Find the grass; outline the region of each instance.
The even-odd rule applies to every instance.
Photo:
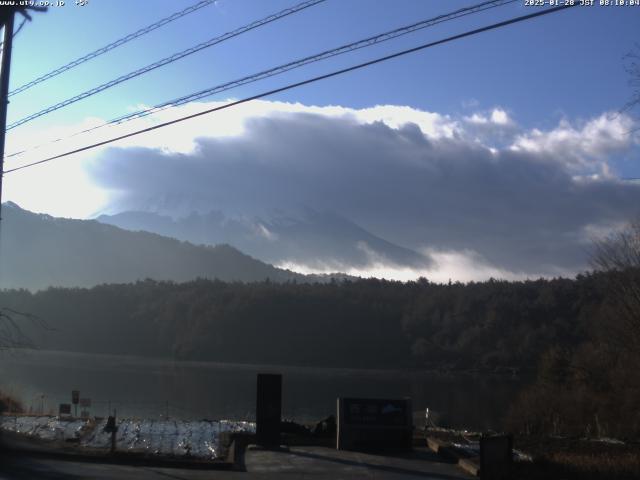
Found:
[[[560,478],[571,480],[636,479],[640,478],[640,444],[632,443],[618,444],[575,438],[535,437],[516,437],[515,441],[516,447],[525,451],[533,456],[535,462],[517,464],[517,478],[527,479]]]
[[[640,443],[615,443],[571,437],[537,436],[514,436],[514,448],[529,455],[534,459],[530,462],[520,461],[514,463],[514,478],[521,480],[623,480],[640,479]],[[434,429],[429,431],[428,435],[449,442],[465,443],[467,439],[476,441],[479,436],[472,434],[464,434],[460,432]]]

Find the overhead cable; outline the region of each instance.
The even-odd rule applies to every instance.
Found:
[[[7,155],[6,158],[14,157],[41,147],[45,145],[61,141],[111,125],[119,124],[172,108],[244,85],[274,76],[313,63],[360,49],[372,46],[419,30],[462,17],[515,2],[516,0],[491,0],[434,17],[360,40],[312,55],[247,76],[177,98],[115,118],[109,121],[77,132],[67,137],[62,137]]]
[[[225,41],[254,29],[288,16],[310,7],[326,1],[327,0],[307,0],[294,6],[281,11],[222,35],[196,45],[126,74],[79,94],[23,118],[7,126],[7,130],[10,130],[25,123],[62,108],[96,94],[114,86],[171,63],[202,50]]]
[[[201,0],[195,4],[136,31],[121,38],[111,43],[72,61],[45,74],[9,92],[9,96],[15,95],[71,69],[127,43],[139,37],[147,34],[180,18],[196,11],[217,1],[218,0]]]
[[[68,156],[112,143],[119,140],[125,139],[215,112],[234,107],[238,105],[330,78],[377,64],[412,53],[453,41],[535,18],[564,10],[579,4],[567,4],[560,6],[540,10],[533,13],[513,18],[503,21],[431,42],[355,65],[284,86],[199,112],[139,130],[98,142],[37,161],[7,170],[3,173],[10,173],[45,163]]]

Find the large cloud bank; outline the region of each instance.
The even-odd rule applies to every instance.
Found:
[[[590,239],[595,235],[640,213],[640,184],[618,179],[611,171],[611,159],[638,149],[632,120],[623,115],[603,115],[580,122],[563,121],[547,130],[521,128],[508,112],[501,108],[455,117],[398,106],[382,106],[358,110],[340,107],[316,107],[297,104],[261,101],[150,133],[104,151],[89,163],[89,173],[94,182],[110,194],[110,211],[151,210],[178,216],[192,212],[218,210],[230,215],[267,218],[271,215],[295,214],[306,209],[338,213],[383,239],[419,252],[433,261],[432,266],[396,269],[373,255],[368,268],[343,266],[345,271],[406,279],[423,275],[438,280],[454,279],[467,280],[494,277],[515,278],[572,274],[585,268]],[[181,108],[181,114],[209,107],[215,104],[194,104]],[[303,272],[311,269],[300,260],[286,265]],[[165,119],[165,112],[144,121],[153,123]]]

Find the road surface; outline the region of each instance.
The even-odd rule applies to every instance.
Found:
[[[243,471],[178,469],[141,466],[117,465],[97,462],[75,461],[11,454],[0,455],[0,480],[42,479],[47,480],[89,480],[123,479],[148,480],[253,479],[310,478],[319,480],[328,479],[334,480],[355,478],[405,480],[411,479],[458,480],[471,478],[454,465],[445,462],[435,454],[425,449],[416,450],[412,454],[403,456],[386,456],[340,451],[325,447],[292,447],[288,450],[270,451],[255,449],[247,450],[239,466]]]

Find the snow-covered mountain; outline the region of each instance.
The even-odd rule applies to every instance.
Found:
[[[364,268],[376,264],[392,265],[411,268],[428,266],[430,260],[416,251],[397,245],[375,235],[338,214],[309,211],[297,216],[278,216],[269,220],[257,218],[230,217],[219,211],[213,211],[207,214],[193,213],[185,217],[175,218],[155,213],[126,211],[118,214],[98,216],[97,221],[133,231],[148,231],[198,244],[213,245],[222,243],[229,244],[254,257],[275,265],[297,265],[309,270],[345,271],[351,268]]]

